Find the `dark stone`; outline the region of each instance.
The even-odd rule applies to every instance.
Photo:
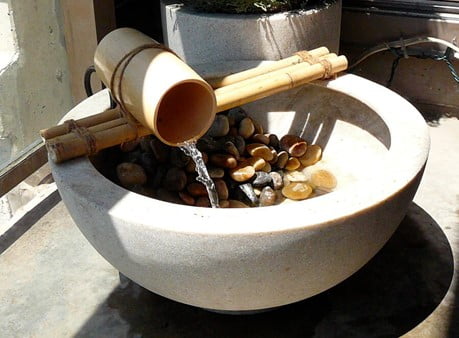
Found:
[[[156,168],[158,163],[155,156],[150,152],[142,152],[139,158],[139,163],[150,176],[154,176],[156,171]]]
[[[253,188],[252,184],[248,183],[243,183],[245,184],[238,185],[234,190],[235,199],[236,199],[252,207],[257,205],[258,203],[258,198]]]
[[[230,127],[228,117],[222,114],[217,114],[211,126],[208,131],[207,130],[206,136],[215,137],[221,137],[227,135],[229,131]]]
[[[252,182],[251,182],[253,187],[260,188],[264,187],[268,185],[272,184],[272,178],[270,174],[266,172],[262,171],[257,171],[255,174],[255,175]]]
[[[171,164],[177,167],[182,168],[186,166],[189,162],[192,159],[184,153],[180,148],[172,148],[171,151],[170,156],[170,160]]]
[[[239,108],[234,108],[229,110],[228,113],[228,118],[234,119],[235,123],[237,124],[246,117],[247,117],[247,114],[242,108],[238,107]]]
[[[180,191],[184,189],[186,185],[187,181],[187,176],[184,170],[180,168],[176,167],[171,167],[167,172],[164,179],[163,184],[162,184],[165,189],[172,191]]]

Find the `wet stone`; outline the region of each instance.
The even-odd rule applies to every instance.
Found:
[[[265,161],[269,161],[272,160],[273,156],[271,149],[267,146],[263,144],[259,143],[251,143],[246,146],[246,149],[248,153],[252,156],[260,157],[264,159]]]
[[[270,163],[268,161],[262,169],[261,167],[261,171],[263,171],[267,173],[271,172],[272,168]]]
[[[140,165],[133,163],[121,163],[116,167],[117,176],[120,182],[124,187],[128,187],[136,185],[144,185],[147,181],[147,177],[144,169]]]
[[[238,135],[232,139],[232,141],[237,148],[239,152],[240,155],[244,154],[246,146],[246,144],[245,140],[242,136]]]
[[[275,192],[271,187],[267,186],[262,189],[259,199],[259,206],[270,206],[275,204],[276,202],[276,197],[277,197]]]
[[[200,152],[214,152],[219,150],[219,146],[217,141],[212,138],[204,136],[197,141],[196,146]]]
[[[290,157],[287,161],[287,162],[284,168],[287,170],[294,170],[298,169],[301,165],[300,161],[295,157]]]
[[[227,141],[224,145],[224,150],[228,153],[234,156],[237,160],[240,158],[240,154],[238,149],[234,144],[233,142]]]
[[[270,174],[266,172],[262,171],[257,171],[254,176],[253,180],[251,182],[254,188],[255,187],[260,188],[260,187],[264,187],[272,183],[272,178]]]
[[[181,168],[185,167],[190,161],[192,161],[190,157],[185,154],[180,148],[172,148],[170,154],[170,163],[175,166]]]
[[[230,204],[228,200],[219,200],[219,207],[222,208],[228,208]]]
[[[241,108],[234,108],[229,110],[227,115],[229,119],[233,119],[235,124],[239,124],[243,119],[247,117],[247,113]]]
[[[179,192],[178,194],[181,200],[187,205],[195,205],[195,198],[188,194],[188,193],[181,191],[183,192]]]
[[[283,169],[287,163],[289,158],[289,154],[285,151],[280,151],[278,154],[278,158],[276,164],[276,165],[278,168]]]
[[[209,162],[214,165],[218,167],[231,169],[236,167],[238,163],[235,157],[231,155],[227,154],[211,154],[209,158]]]
[[[271,178],[272,182],[272,187],[273,185],[274,190],[278,190],[282,189],[283,185],[283,179],[281,174],[277,172],[270,172],[269,174]]]
[[[267,134],[267,135],[269,139],[269,146],[271,146],[275,148],[275,149],[279,149],[280,147],[280,141],[276,134]]]
[[[237,199],[250,206],[256,206],[258,203],[258,198],[254,190],[252,185],[250,183],[246,183],[240,185],[235,188],[234,194]]]
[[[247,164],[242,164],[237,167],[229,171],[230,175],[230,176],[234,181],[239,182],[244,182],[249,180],[253,177],[255,173],[255,169],[251,166]]]
[[[157,167],[152,182],[152,186],[153,188],[157,188],[161,186],[164,179],[168,170],[168,166],[167,166],[163,164]]]
[[[157,161],[154,155],[150,152],[143,152],[142,154],[141,152],[139,159],[139,163],[150,176],[152,176],[155,174],[156,170]]]
[[[195,204],[195,206],[202,207],[211,207],[211,204],[209,198],[206,196],[202,196],[198,198],[197,197]]]
[[[322,150],[320,146],[316,145],[309,145],[304,155],[299,158],[300,161],[302,165],[306,167],[309,166],[316,164],[317,162],[321,160],[322,154]]]
[[[307,198],[312,194],[312,190],[311,186],[306,183],[302,182],[294,182],[296,183],[291,183],[285,186],[282,190],[282,194],[287,198],[294,200],[303,200]]]
[[[179,191],[184,189],[187,183],[187,176],[184,170],[176,167],[171,167],[167,172],[165,176],[165,178],[163,182],[163,187],[171,191]]]
[[[228,200],[228,208],[248,208],[250,207],[246,204],[240,201],[236,200]]]
[[[263,134],[254,134],[251,140],[256,143],[261,143],[267,145],[269,145],[269,137],[267,135]]]
[[[301,137],[294,135],[284,135],[280,140],[280,146],[282,150],[287,151],[290,155],[294,157],[298,157],[303,156],[307,149],[307,144],[305,140],[304,141]]]
[[[163,188],[158,188],[160,189],[157,189],[155,194],[156,198],[161,200],[167,202],[178,204],[182,204],[182,201],[176,193]]]
[[[134,140],[122,143],[120,146],[120,150],[123,152],[130,152],[136,149],[138,146],[140,142],[141,141],[137,139],[135,140]]]
[[[206,188],[205,185],[199,182],[192,182],[194,183],[190,183],[187,187],[187,190],[189,194],[195,197],[208,196],[208,193]]]
[[[230,127],[229,122],[227,116],[226,116],[222,114],[217,114],[211,126],[207,132],[206,135],[212,137],[221,137],[227,135],[229,131]]]
[[[229,196],[229,193],[228,188],[224,180],[220,179],[216,179],[214,180],[215,188],[216,188],[219,200],[227,200]]]
[[[163,143],[158,139],[155,138],[150,141],[150,146],[151,148],[153,153],[158,161],[159,162],[164,163],[168,161],[169,159],[170,147]]]
[[[240,136],[241,136],[245,139],[247,139],[251,137],[254,133],[255,131],[255,127],[252,121],[253,120],[248,117],[246,117],[240,122],[238,130]]]
[[[223,178],[225,174],[225,173],[224,169],[216,167],[208,167],[208,172],[210,177],[214,179],[217,178]]]

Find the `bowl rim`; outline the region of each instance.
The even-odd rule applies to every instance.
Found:
[[[388,127],[391,134],[391,145],[388,155],[392,166],[388,165],[384,180],[376,190],[362,189],[358,201],[346,197],[347,189],[339,190],[332,193],[303,201],[262,208],[217,209],[180,205],[158,200],[132,192],[112,182],[100,173],[86,156],[59,164],[49,161],[58,188],[64,192],[64,196],[72,193],[72,198],[81,204],[107,214],[117,224],[126,224],[143,232],[156,231],[167,231],[181,233],[209,235],[257,235],[304,230],[318,230],[345,220],[354,215],[368,211],[385,203],[409,185],[422,170],[427,160],[430,144],[428,126],[416,108],[398,94],[374,82],[352,74],[345,74],[335,79],[319,82],[311,85],[318,85],[344,94],[360,101],[377,113]],[[80,103],[61,120],[80,118],[109,108],[109,94],[106,88]],[[132,214],[137,215],[136,223],[132,221]],[[257,222],[263,219],[263,227]]]

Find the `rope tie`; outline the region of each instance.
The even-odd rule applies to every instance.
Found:
[[[324,60],[320,60],[319,63],[323,66],[325,73],[324,71],[323,79],[327,79],[328,78],[332,75],[333,71],[333,69],[332,65],[330,61],[326,59],[322,59]]]
[[[303,61],[308,63],[311,65],[315,64],[319,62],[319,59],[308,52],[309,51],[304,51],[299,51],[294,54],[298,56],[303,60]]]
[[[79,126],[77,122],[75,120],[71,119],[66,121],[63,123],[67,126],[68,132],[72,132],[78,137],[83,140],[86,146],[87,150],[87,155],[89,156],[94,155],[97,151],[96,139],[95,138],[93,134],[85,127]]]

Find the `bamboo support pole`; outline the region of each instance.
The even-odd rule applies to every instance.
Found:
[[[281,92],[307,83],[316,80],[323,78],[326,71],[325,66],[319,63],[314,65],[306,66],[303,64],[294,65],[277,71],[240,82],[233,85],[226,86],[215,90],[215,94],[217,99],[217,111],[219,112]],[[331,65],[331,71],[329,75],[335,74],[346,69],[348,64],[346,56],[341,56],[328,60]]]
[[[107,110],[101,113],[89,116],[78,120],[78,126],[87,128],[93,126],[109,121],[113,120],[120,117],[121,115],[119,108],[115,108],[113,109]],[[71,132],[69,124],[63,124],[59,125],[46,129],[40,131],[40,134],[45,140],[54,138],[58,136],[66,134]]]
[[[313,64],[318,62],[320,57],[322,57],[330,53],[327,47],[320,47],[309,51],[301,51],[292,56],[283,59],[270,64],[260,66],[233,74],[227,75],[222,77],[206,78],[206,81],[215,89],[233,84],[242,81],[277,70],[293,65],[305,62]]]

